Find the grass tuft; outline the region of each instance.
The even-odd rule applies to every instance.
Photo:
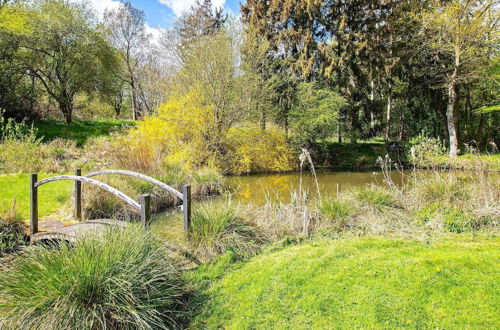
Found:
[[[113,228],[101,234],[88,236],[79,240],[72,246],[63,243],[58,249],[39,246],[27,248],[24,253],[15,258],[4,267],[0,273],[0,328],[43,329],[163,329],[180,327],[177,321],[184,308],[183,299],[186,289],[178,268],[165,248],[140,226],[130,226],[124,229]]]
[[[392,207],[398,204],[393,196],[388,190],[378,187],[370,186],[372,187],[363,186],[365,187],[356,188],[353,190],[353,194],[356,199],[360,202],[364,204],[373,206],[378,207]]]
[[[225,252],[229,250],[233,250],[240,255],[254,255],[259,249],[258,243],[262,243],[264,240],[253,225],[246,221],[240,216],[238,208],[229,202],[222,202],[210,201],[196,207],[192,215],[191,231],[189,243],[195,249],[195,253],[198,257],[208,259]]]

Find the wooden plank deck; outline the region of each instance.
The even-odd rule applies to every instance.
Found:
[[[31,241],[33,243],[39,242],[45,240],[61,240],[71,242],[75,242],[77,238],[89,234],[94,233],[105,230],[111,226],[125,227],[128,223],[124,221],[107,219],[95,219],[59,228],[44,232],[38,232],[32,236]]]

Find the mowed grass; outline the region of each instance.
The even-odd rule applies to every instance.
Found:
[[[29,174],[0,174],[0,211],[12,208],[14,199],[16,204],[16,211],[22,219],[29,220],[30,204]],[[70,200],[73,189],[73,182],[67,181],[57,181],[39,187],[38,199],[39,201],[39,216],[42,217],[49,215],[61,209],[62,206]],[[39,174],[38,178],[39,180],[44,178],[57,175],[58,174]]]
[[[362,328],[435,328],[443,329],[466,328],[500,328],[500,285],[498,281],[500,273],[500,242],[498,238],[457,236],[429,245],[417,242],[390,240],[378,238],[346,239],[308,243],[257,257],[222,278],[202,294],[210,298],[200,303],[202,310],[193,321],[192,328],[262,329],[273,328],[299,329]],[[192,275],[202,282],[207,279],[206,269],[202,268]]]
[[[133,126],[136,124],[132,121],[120,120],[74,120],[70,125],[63,122],[52,120],[42,120],[44,121],[35,122],[34,125],[38,130],[38,136],[43,138],[44,142],[50,141],[56,138],[66,139],[75,141],[78,146],[84,145],[89,138],[109,135],[112,131],[117,131],[127,126]]]

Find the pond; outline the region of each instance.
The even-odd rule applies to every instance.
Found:
[[[285,174],[269,174],[242,176],[234,176],[226,178],[226,183],[234,191],[232,196],[233,200],[246,204],[252,204],[261,205],[265,204],[267,200],[280,201],[287,204],[292,198],[293,194],[299,192],[300,182],[300,173],[287,173]],[[346,172],[323,171],[317,173],[319,189],[322,196],[335,196],[337,193],[352,187],[372,184],[381,185],[385,184],[382,171],[368,172]],[[308,172],[303,174],[303,180],[302,185],[304,190],[312,196],[318,195],[314,177]],[[396,184],[401,184],[402,180],[402,174],[397,171],[392,171],[391,176]]]

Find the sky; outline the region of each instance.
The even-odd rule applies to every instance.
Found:
[[[146,19],[149,29],[165,28],[171,26],[172,22],[184,12],[190,8],[197,0],[131,0],[131,4],[135,7],[144,11]],[[238,14],[240,3],[245,0],[211,0],[215,7],[223,7],[227,13],[231,13]],[[119,1],[117,0],[88,0],[95,8],[100,15],[107,9],[112,9],[118,7]]]

